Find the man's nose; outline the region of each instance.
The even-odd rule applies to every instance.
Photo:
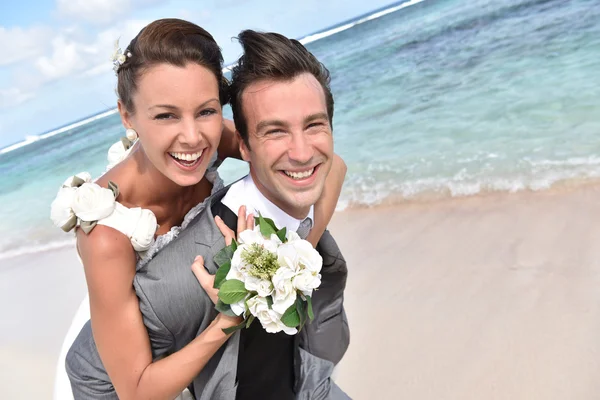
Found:
[[[292,138],[288,152],[288,155],[290,159],[297,162],[301,164],[306,164],[313,158],[314,149],[312,145],[309,137],[303,132],[298,133],[293,133]]]

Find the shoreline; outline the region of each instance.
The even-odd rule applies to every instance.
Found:
[[[485,201],[498,202],[505,198],[510,199],[519,199],[531,196],[552,196],[581,191],[600,189],[600,178],[591,178],[587,179],[574,179],[558,182],[548,188],[537,190],[525,189],[513,192],[501,191],[486,191],[473,194],[451,196],[446,193],[434,192],[422,193],[413,197],[391,196],[375,204],[350,204],[335,211],[333,224],[336,216],[358,211],[369,210],[373,211],[420,206],[432,206],[448,204],[457,204],[464,201]],[[30,247],[19,247],[8,251],[0,252],[0,269],[5,260],[11,260],[19,257],[41,255],[47,252],[66,250],[74,246],[76,240],[65,233],[64,239],[49,242]]]
[[[341,212],[357,210],[399,207],[417,204],[432,204],[465,200],[470,199],[496,199],[508,196],[520,196],[551,195],[582,190],[586,190],[595,187],[600,187],[600,177],[598,178],[574,178],[557,181],[548,187],[537,189],[525,188],[513,191],[501,190],[484,190],[472,193],[452,195],[448,189],[441,191],[437,191],[433,190],[420,192],[411,196],[406,196],[398,194],[393,194],[373,204],[369,204],[348,202],[343,208],[336,209],[336,214]]]

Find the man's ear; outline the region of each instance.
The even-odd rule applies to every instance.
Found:
[[[247,162],[251,161],[250,160],[250,151],[249,149],[238,130],[236,130],[236,138],[238,142],[240,154],[243,160]]]
[[[130,120],[131,115],[130,114],[121,100],[118,100],[117,103],[118,107],[118,111],[120,115],[123,126],[127,129],[133,129],[133,127]]]

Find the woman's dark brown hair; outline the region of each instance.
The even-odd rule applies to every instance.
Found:
[[[219,93],[221,104],[226,104],[228,100],[228,84],[222,73],[223,58],[221,50],[212,36],[204,29],[190,22],[178,19],[161,19],[151,23],[141,30],[123,52],[130,55],[117,71],[118,82],[117,87],[118,96],[128,111],[134,112],[133,96],[137,89],[140,76],[148,69],[157,64],[165,63],[177,66],[183,67],[188,63],[195,63],[203,66],[211,71],[215,76],[219,85]]]

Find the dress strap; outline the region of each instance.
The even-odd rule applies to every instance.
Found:
[[[108,226],[121,232],[129,238],[134,249],[138,252],[143,252],[150,248],[154,240],[154,236],[158,227],[156,217],[152,211],[140,208],[127,208],[115,200],[119,193],[119,189],[115,183],[109,181],[109,188],[103,188],[91,180],[90,173],[81,173],[67,179],[60,188],[56,198],[53,202],[51,208],[51,218],[56,226],[67,232],[79,227],[87,234],[98,224]]]
[[[134,208],[127,208],[120,203],[116,202],[114,211],[108,216],[98,221],[99,225],[107,226],[119,231],[129,238],[134,249],[138,252],[142,252],[148,250],[153,243],[155,234],[158,227],[156,218],[153,212],[147,209],[143,209],[138,207]]]

